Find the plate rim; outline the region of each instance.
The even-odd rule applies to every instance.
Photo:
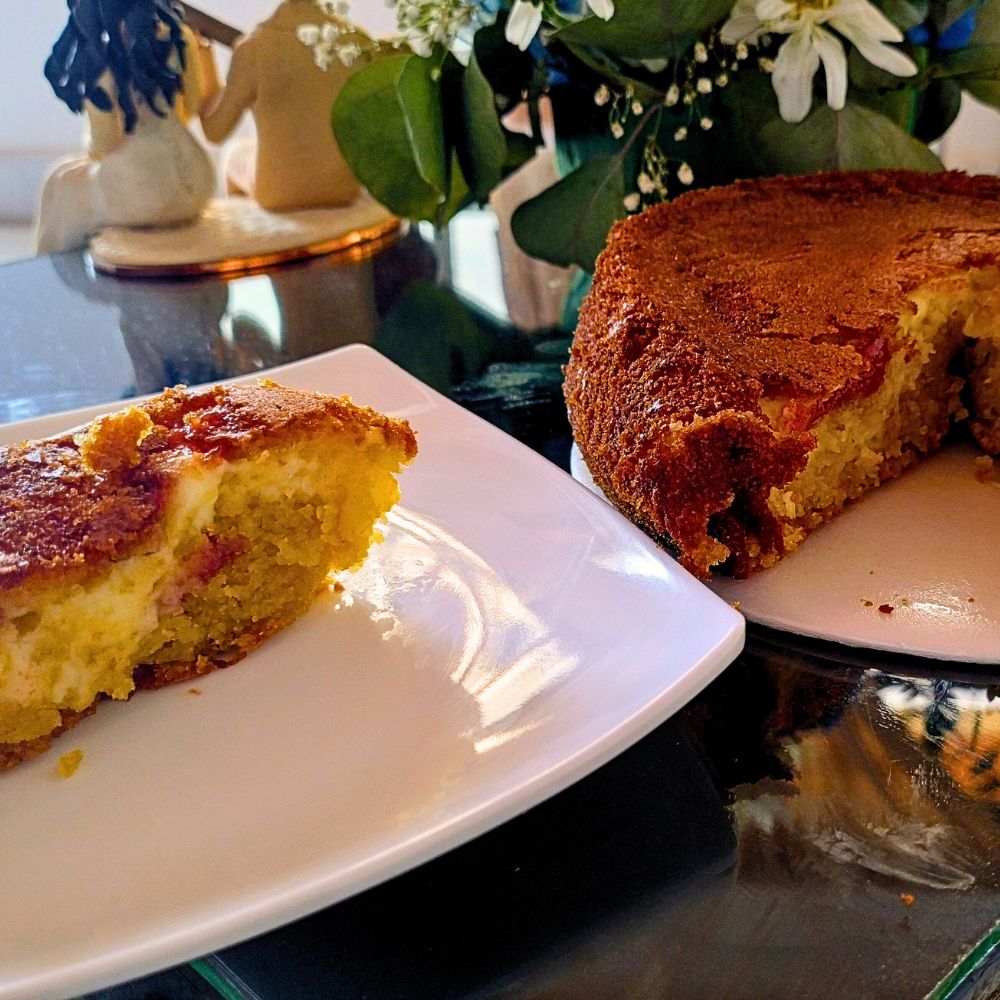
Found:
[[[0,998],[69,997],[174,966],[256,936],[337,903],[443,855],[536,806],[602,766],[671,717],[723,672],[742,651],[745,641],[745,618],[705,587],[726,627],[701,657],[636,710],[589,742],[523,781],[514,790],[482,797],[455,816],[439,821],[387,849],[344,868],[319,872],[252,895],[242,905],[223,905],[220,913],[207,906],[177,929],[156,931],[154,936],[93,957],[12,980],[0,980]],[[277,367],[207,384],[228,384],[263,377],[280,378],[281,373],[328,363],[331,358],[350,355],[406,380],[427,396],[433,407],[454,411],[484,426],[516,454],[529,459],[549,482],[572,483],[572,489],[587,495],[586,503],[599,505],[603,517],[621,518],[623,530],[641,550],[655,555],[700,587],[704,585],[672,560],[643,533],[581,483],[530,447],[439,393],[366,344],[352,344]],[[101,413],[151,397],[121,399],[0,425],[0,442],[19,440],[11,435],[21,428],[65,419],[64,430]]]
[[[933,661],[943,664],[951,663],[987,667],[996,666],[1000,660],[986,658],[963,649],[946,652],[923,645],[917,640],[910,641],[857,637],[802,626],[792,613],[786,611],[782,617],[765,618],[756,616],[752,606],[747,607],[744,586],[752,586],[754,577],[747,579],[714,577],[705,585],[721,599],[737,601],[749,621],[756,626],[793,636],[797,636],[850,649],[868,650],[875,654],[891,654]],[[605,503],[615,509],[593,478],[578,445],[574,442],[571,449],[570,464],[572,478]],[[904,483],[906,478],[900,477],[891,483]]]

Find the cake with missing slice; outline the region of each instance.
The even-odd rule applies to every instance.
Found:
[[[202,391],[169,390],[155,399],[99,419],[73,434],[0,448],[0,771],[46,750],[54,737],[90,712],[101,698],[127,698],[135,688],[154,688],[234,663],[275,631],[291,623],[311,605],[330,573],[360,564],[377,534],[377,523],[398,499],[397,473],[416,456],[416,440],[408,425],[340,398],[290,389],[264,379],[253,385],[221,386]]]
[[[1000,452],[1000,177],[882,171],[765,179],[691,193],[617,224],[597,265],[592,289],[582,309],[564,384],[575,440],[598,486],[625,515],[678,552],[683,565],[702,577],[715,568],[741,577],[772,565],[799,545],[808,533],[857,498],[935,450],[954,423],[963,421],[986,453]]]

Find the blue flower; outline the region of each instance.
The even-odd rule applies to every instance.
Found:
[[[977,12],[985,0],[978,0],[967,12],[938,34],[930,22],[925,22],[906,31],[906,38],[915,45],[930,47],[944,51],[953,51],[962,49],[969,45],[976,23]]]
[[[929,46],[931,42],[931,32],[927,23],[922,23],[913,27],[906,31],[906,38],[915,45],[922,46]]]
[[[981,0],[940,34],[937,40],[937,48],[946,51],[953,51],[964,48],[968,45],[975,27],[978,8],[983,4]]]

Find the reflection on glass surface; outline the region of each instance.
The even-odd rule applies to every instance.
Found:
[[[859,675],[837,719],[782,735],[779,752],[791,772],[786,780],[765,779],[739,788],[735,808],[743,850],[760,853],[759,837],[795,843],[799,863],[807,863],[825,878],[840,878],[826,867],[828,863],[889,877],[909,886],[963,891],[980,882],[998,883],[992,847],[1000,840],[1000,822],[988,803],[1000,800],[997,759],[1000,748],[1000,713],[990,700],[988,689],[942,680],[916,679],[869,670]]]
[[[869,651],[836,649],[751,629],[748,651],[678,715],[616,760],[548,803],[438,861],[318,915],[227,951],[225,959],[267,996],[406,996],[416,983],[437,998],[667,998],[913,998],[968,977],[971,964],[948,976],[997,919],[1000,851],[1000,679],[994,666],[974,675],[948,664],[881,658]],[[565,344],[548,360],[553,388],[541,393],[538,357],[530,386],[520,388],[529,341],[468,324],[468,316],[440,323],[449,306],[425,284],[407,297],[410,309],[396,309],[407,289],[436,278],[436,261],[427,243],[414,232],[367,262],[318,260],[244,278],[135,283],[94,275],[77,256],[4,266],[0,302],[6,365],[0,367],[0,420],[18,419],[160,388],[239,374],[366,337],[407,368],[441,381],[495,361],[492,372],[455,396],[559,462],[569,453],[564,409],[557,385]],[[528,654],[545,642],[499,596],[474,612],[513,622]],[[526,734],[500,710],[517,701],[498,696],[495,727],[475,747],[480,751]],[[463,678],[479,693],[500,691],[472,656]],[[538,672],[529,655],[519,689],[527,693],[551,665]]]
[[[355,253],[336,254],[274,268],[266,273],[229,277],[210,276],[173,279],[120,278],[97,273],[82,254],[65,254],[4,266],[0,294],[0,312],[5,318],[4,343],[10,354],[8,368],[0,377],[0,423],[160,390],[167,385],[204,383],[253,372],[352,343],[373,343],[384,317],[412,281],[433,280],[438,266],[433,249],[413,232],[367,256]]]

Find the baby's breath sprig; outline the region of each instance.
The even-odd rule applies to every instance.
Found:
[[[349,67],[362,56],[387,50],[408,48],[418,56],[430,56],[438,45],[442,54],[452,49],[461,58],[456,42],[460,35],[473,31],[487,22],[489,16],[482,4],[466,0],[387,0],[394,9],[401,34],[398,38],[380,41],[371,38],[350,19],[348,0],[312,0],[324,17],[322,23],[301,24],[297,30],[298,40],[313,50],[315,64],[325,71],[336,61]]]
[[[634,87],[628,83],[622,91],[614,91],[603,82],[594,93],[594,103],[600,107],[608,106],[609,130],[614,139],[620,140],[624,138],[629,118],[643,115],[646,109],[643,103],[637,96]]]
[[[665,95],[664,103],[668,108],[679,103],[689,108],[689,123],[697,120],[701,127],[706,130],[712,127],[712,119],[701,108],[701,99],[729,85],[732,73],[738,71],[740,60],[733,57],[733,53],[721,43],[717,32],[713,31],[706,38],[695,43],[688,58],[675,64],[674,81]]]
[[[391,6],[395,7],[398,25],[412,51],[421,56],[430,56],[437,45],[441,51],[455,50],[456,56],[460,54],[454,45],[460,36],[467,37],[478,28],[491,21],[493,16],[485,5],[469,0],[389,0]]]
[[[634,143],[655,114],[657,121],[644,143],[641,161],[635,180],[636,189],[628,192],[623,199],[624,208],[630,213],[669,199],[695,182],[694,170],[687,159],[667,155],[659,143],[660,121],[665,110],[681,120],[672,131],[674,143],[683,143],[688,139],[691,129],[711,130],[715,122],[706,105],[715,92],[729,85],[732,75],[749,56],[747,45],[730,47],[721,44],[718,32],[714,31],[693,46],[686,58],[673,61],[672,80],[662,97],[647,108],[636,97],[631,84],[619,91],[602,82],[594,93],[595,105],[608,108],[609,132],[618,141],[626,139],[630,116],[642,116],[642,120],[632,131],[625,144],[626,149]],[[656,68],[664,73],[671,64]]]
[[[647,137],[643,150],[640,168],[636,178],[636,190],[626,195],[623,204],[627,211],[631,213],[654,204],[667,201],[677,193],[672,187],[674,179],[685,187],[694,182],[694,172],[688,163],[668,156],[660,146],[655,131]]]
[[[349,3],[345,0],[314,0],[315,5],[323,15],[323,23],[306,23],[299,25],[296,32],[298,40],[312,50],[315,65],[326,72],[336,61],[345,66],[352,66],[361,56],[376,52],[383,48],[384,44],[372,39],[354,24],[350,17]]]

